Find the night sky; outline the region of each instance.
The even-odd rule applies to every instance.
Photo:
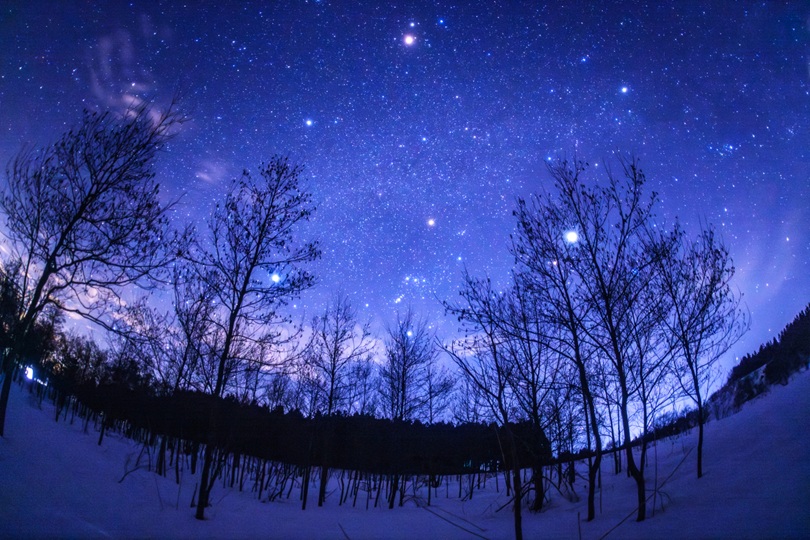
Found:
[[[810,301],[810,6],[807,2],[484,2],[415,2],[285,1],[248,4],[187,2],[44,2],[11,0],[0,5],[0,161],[4,164],[25,144],[47,143],[79,119],[82,108],[120,110],[134,98],[165,104],[179,91],[190,120],[159,160],[159,175],[167,199],[184,194],[175,214],[177,222],[200,222],[223,195],[229,179],[278,152],[305,166],[307,183],[320,209],[302,236],[320,239],[325,256],[314,267],[320,283],[296,303],[297,314],[315,315],[335,291],[346,291],[354,305],[380,329],[409,305],[435,323],[439,336],[452,336],[458,324],[445,318],[439,300],[456,298],[462,267],[503,284],[513,263],[507,249],[515,197],[551,187],[544,160],[575,155],[592,163],[591,175],[602,176],[602,160],[617,150],[639,156],[652,188],[661,195],[660,218],[679,217],[689,227],[708,221],[720,228],[737,266],[736,282],[752,315],[752,329],[730,355],[748,353],[773,336]]]

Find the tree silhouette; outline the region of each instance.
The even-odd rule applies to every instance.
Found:
[[[427,391],[429,369],[436,360],[437,352],[434,341],[434,337],[425,320],[419,319],[409,307],[403,317],[397,316],[396,324],[388,327],[385,354],[379,369],[380,383],[380,395],[383,413],[396,424],[404,421],[417,419],[425,414],[429,400]],[[400,493],[400,505],[403,499],[404,485],[400,486],[400,470],[395,470],[392,479],[392,487],[389,500],[389,508],[393,508],[397,493]]]
[[[628,470],[636,483],[638,507],[637,521],[643,521],[646,516],[646,499],[644,470],[636,461],[631,447],[632,435],[630,421],[632,400],[638,396],[639,386],[646,376],[642,371],[649,351],[639,346],[648,337],[639,333],[655,331],[656,309],[644,300],[653,273],[651,268],[657,255],[644,242],[646,228],[651,225],[652,210],[657,197],[644,195],[645,176],[635,160],[619,157],[620,174],[616,174],[607,166],[607,184],[603,187],[588,187],[580,177],[583,164],[572,166],[563,161],[553,170],[559,193],[559,200],[572,229],[577,232],[575,270],[583,287],[588,309],[586,324],[582,327],[595,350],[605,361],[607,375],[615,379],[618,392],[618,408]]]
[[[0,205],[6,219],[4,233],[10,266],[20,269],[16,278],[20,298],[13,328],[10,351],[3,361],[4,382],[0,396],[0,436],[3,432],[11,374],[19,358],[20,348],[39,317],[49,308],[80,315],[106,327],[112,327],[108,312],[122,304],[118,296],[123,286],[147,285],[175,254],[171,246],[167,213],[171,205],[160,204],[159,186],[154,177],[154,164],[157,153],[164,147],[181,118],[171,107],[164,112],[144,107],[129,110],[123,118],[107,113],[86,112],[81,123],[63,135],[54,143],[41,149],[23,149],[8,165]]]
[[[692,400],[697,408],[698,433],[697,458],[697,478],[703,476],[703,456],[706,388],[710,382],[714,364],[742,335],[749,327],[749,317],[740,308],[740,298],[731,287],[730,281],[734,274],[734,266],[727,249],[712,228],[703,229],[696,240],[689,240],[678,226],[670,234],[670,251],[658,260],[660,289],[669,302],[669,312],[666,320],[668,333],[676,357],[672,365],[677,380],[684,394]]]
[[[276,347],[289,338],[281,325],[289,320],[278,311],[287,302],[314,284],[314,276],[300,266],[319,257],[317,243],[299,243],[295,235],[299,226],[308,220],[314,210],[311,204],[311,195],[301,187],[302,168],[290,164],[286,158],[276,157],[260,167],[258,178],[247,170],[232,184],[223,204],[217,207],[209,222],[209,237],[206,243],[197,242],[189,254],[194,270],[215,306],[208,315],[213,331],[211,338],[212,381],[211,395],[221,398],[236,372],[251,361],[257,360],[264,347]],[[205,448],[196,517],[202,520],[216,475],[212,474],[219,418],[215,411],[209,411],[209,439]]]
[[[595,518],[595,491],[602,458],[602,440],[594,393],[595,375],[594,359],[584,329],[588,308],[583,286],[579,281],[575,268],[576,259],[580,254],[576,245],[579,236],[572,236],[573,219],[567,214],[564,206],[548,194],[535,194],[528,200],[519,199],[514,213],[519,224],[512,240],[511,250],[518,264],[518,269],[527,285],[543,304],[545,315],[550,326],[547,344],[554,352],[574,366],[576,375],[575,383],[582,400],[588,446],[595,454],[588,457],[588,482],[587,521]],[[547,166],[553,179],[579,176],[584,169],[581,163],[570,169],[562,163],[551,163]]]
[[[464,329],[465,337],[453,344],[443,347],[474,389],[493,419],[497,422],[505,438],[503,459],[511,471],[514,495],[513,509],[515,537],[519,540],[523,538],[522,519],[522,495],[521,464],[515,432],[512,428],[516,406],[512,382],[516,366],[514,360],[509,357],[506,344],[507,339],[501,326],[506,309],[504,295],[493,289],[491,280],[474,278],[465,271],[463,284],[460,294],[462,300],[457,304],[444,302],[446,311],[456,316]]]
[[[385,355],[380,368],[380,394],[384,415],[393,420],[411,420],[424,417],[428,404],[428,371],[436,359],[437,353],[433,335],[425,321],[418,318],[410,308],[402,317],[398,315],[396,323],[388,328]]]
[[[348,402],[349,396],[349,383],[347,377],[353,364],[360,362],[371,353],[373,345],[368,322],[361,326],[358,322],[356,312],[345,295],[337,294],[327,305],[324,314],[312,318],[312,335],[303,358],[312,372],[312,382],[317,390],[319,410],[328,417],[339,411],[344,412],[352,405]],[[328,477],[328,465],[330,448],[325,443],[322,458],[318,506],[322,506],[325,500]]]

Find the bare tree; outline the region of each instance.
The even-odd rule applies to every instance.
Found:
[[[480,423],[485,421],[485,414],[488,409],[477,385],[466,376],[462,376],[456,387],[452,400],[451,408],[453,421],[460,423]]]
[[[7,265],[0,264],[0,346],[4,351],[13,345],[14,333],[18,320],[20,309],[20,303],[21,297],[17,281],[20,273],[20,263],[17,261]]]
[[[385,357],[380,368],[380,375],[382,382],[380,387],[383,411],[387,417],[393,420],[408,420],[424,418],[428,399],[426,389],[428,368],[436,361],[437,355],[433,334],[425,321],[420,319],[409,309],[401,319],[398,315],[396,323],[388,328]]]
[[[516,275],[508,292],[504,294],[503,310],[498,325],[504,338],[503,350],[513,367],[508,381],[522,417],[527,420],[530,428],[524,443],[532,460],[532,482],[535,492],[535,497],[530,509],[534,511],[541,511],[545,496],[543,468],[550,456],[549,442],[545,432],[549,420],[545,414],[547,398],[557,384],[557,375],[561,373],[560,356],[552,353],[548,345],[550,328],[544,311],[545,307],[538,296],[533,293],[524,276]]]
[[[373,355],[369,354],[367,357],[354,362],[349,367],[347,398],[350,413],[375,416],[378,412],[378,397],[376,364]]]
[[[457,304],[444,302],[446,312],[457,317],[465,333],[465,338],[442,348],[458,367],[469,384],[475,388],[475,392],[500,426],[507,437],[506,446],[510,453],[514,500],[513,509],[515,536],[517,540],[522,540],[522,509],[523,489],[516,440],[510,424],[514,421],[513,412],[516,407],[511,384],[515,364],[505,351],[505,337],[500,326],[505,308],[502,294],[494,290],[490,279],[478,279],[471,276],[465,271],[463,284],[460,294],[462,300]]]
[[[573,385],[566,382],[575,380],[575,376],[569,372],[574,371],[573,366],[567,362],[560,365],[562,373],[558,378],[559,383],[552,387],[544,403],[544,414],[547,419],[548,429],[547,427],[548,437],[558,459],[558,489],[563,482],[571,485],[574,481],[574,463],[568,463],[564,472],[563,469],[563,457],[574,455],[576,445],[580,440],[582,419],[585,415],[576,393],[578,389]],[[587,430],[584,435],[588,435]]]
[[[107,355],[93,340],[85,336],[69,333],[59,337],[50,370],[57,378],[69,383],[80,385],[88,383],[95,384],[99,383],[103,378],[107,360]]]
[[[646,348],[638,347],[640,329],[633,325],[641,320],[640,312],[648,307],[641,299],[654,274],[650,269],[657,255],[645,241],[645,231],[651,224],[655,193],[646,198],[644,194],[645,177],[635,160],[619,157],[621,173],[617,175],[607,166],[607,185],[603,187],[588,187],[579,177],[585,165],[578,163],[572,167],[564,160],[551,169],[559,190],[559,201],[565,216],[569,219],[576,252],[574,269],[583,288],[588,308],[588,316],[581,328],[587,335],[590,343],[609,365],[619,390],[618,405],[628,470],[636,483],[638,507],[637,521],[643,521],[646,516],[646,498],[643,468],[636,463],[631,446],[632,432],[630,425],[631,406],[640,382],[632,379],[632,371],[643,363]],[[648,330],[655,325],[645,325]]]
[[[304,357],[312,372],[312,380],[317,390],[321,411],[329,416],[338,411],[345,411],[352,405],[348,400],[349,381],[347,379],[352,364],[361,361],[371,352],[373,345],[368,322],[361,326],[358,322],[356,310],[352,307],[346,295],[339,293],[327,304],[324,314],[312,318],[312,336]],[[329,469],[327,465],[329,449],[325,449],[323,459],[318,500],[318,506],[322,506],[325,500]]]
[[[380,382],[380,394],[382,409],[388,418],[397,421],[401,421],[424,418],[428,402],[427,381],[429,367],[436,361],[437,353],[435,337],[424,320],[418,319],[410,308],[401,319],[398,313],[396,324],[388,327],[385,356],[379,369]],[[399,493],[401,506],[404,496],[404,484],[400,487],[400,474],[394,474],[392,478],[392,487],[389,501],[389,508],[393,508],[397,493]]]
[[[576,260],[580,254],[576,247],[579,235],[574,228],[576,218],[568,214],[566,205],[547,194],[536,194],[528,201],[519,198],[515,215],[518,221],[518,228],[512,239],[511,250],[516,259],[519,269],[531,290],[543,304],[545,316],[550,327],[547,333],[547,346],[575,367],[577,389],[581,397],[588,436],[588,447],[595,453],[588,461],[588,521],[595,518],[595,491],[602,458],[602,441],[593,387],[594,367],[583,326],[588,312],[585,291],[575,270]],[[576,163],[572,169],[561,163],[552,163],[547,166],[559,192],[567,183],[576,182],[584,169],[583,164]]]
[[[215,307],[212,301],[212,291],[207,288],[188,263],[183,262],[177,265],[173,277],[173,292],[174,324],[176,339],[170,349],[172,356],[170,369],[173,381],[172,392],[179,390],[200,389],[199,376],[199,366],[210,353],[206,348],[206,336],[212,333],[212,313]]]
[[[205,361],[210,356],[208,335],[213,334],[210,316],[214,306],[210,291],[206,288],[187,262],[177,261],[173,266],[171,277],[173,293],[173,309],[167,312],[150,305],[148,297],[143,297],[124,308],[124,315],[116,323],[116,331],[112,339],[120,341],[119,347],[127,346],[131,352],[152,375],[159,391],[169,394],[182,390],[194,389],[211,393],[213,376],[206,376]]]
[[[639,470],[645,471],[646,466],[648,439],[648,434],[652,431],[656,414],[664,407],[673,405],[675,400],[667,381],[671,371],[670,367],[672,362],[671,348],[667,345],[668,335],[664,324],[666,303],[656,286],[657,263],[635,269],[636,277],[644,276],[639,280],[646,284],[636,295],[635,307],[627,313],[628,324],[625,333],[629,341],[627,360],[627,369],[630,392],[636,406],[636,417],[640,416],[641,440],[638,463]],[[653,252],[669,249],[660,245],[648,245],[648,249]],[[655,255],[651,255],[653,261],[657,262]]]
[[[11,352],[4,360],[3,371],[6,375],[0,397],[0,436],[3,432],[11,374],[17,361],[19,348],[41,314],[51,306],[61,311],[73,313],[105,326],[110,327],[109,310],[121,304],[119,295],[122,288],[131,285],[147,285],[174,255],[169,242],[168,205],[160,204],[154,170],[155,157],[170,137],[171,132],[181,119],[171,108],[162,113],[146,107],[129,110],[123,119],[108,113],[87,112],[78,126],[61,136],[55,143],[39,150],[24,149],[8,165],[0,205],[7,221],[3,232],[11,260],[19,265],[19,309],[14,327]]]
[[[695,241],[688,239],[682,229],[677,225],[671,234],[671,249],[658,260],[661,291],[669,302],[669,312],[666,322],[672,346],[675,352],[674,372],[682,391],[696,404],[698,417],[697,478],[703,477],[703,464],[704,424],[706,419],[705,398],[713,367],[718,359],[736,342],[749,327],[749,317],[740,307],[740,298],[731,288],[734,267],[728,251],[711,227],[704,228]]]
[[[347,295],[337,294],[327,305],[324,313],[313,318],[311,323],[312,335],[303,360],[312,367],[318,388],[320,408],[324,414],[329,415],[340,410],[346,410],[350,405],[347,401],[348,372],[352,364],[366,358],[374,346],[369,328],[369,323],[359,324],[356,311],[351,305]]]
[[[427,368],[425,375],[425,394],[426,400],[425,409],[425,418],[428,423],[432,424],[440,420],[444,415],[451,403],[455,386],[455,382],[450,370],[436,362],[432,362]]]
[[[304,385],[300,380],[284,370],[274,370],[265,377],[263,383],[264,394],[262,398],[270,409],[279,409],[287,411],[306,411],[306,403],[303,389]]]
[[[247,171],[233,184],[222,205],[217,207],[209,223],[210,237],[207,244],[198,244],[191,255],[194,267],[205,289],[210,291],[214,307],[208,316],[217,338],[211,350],[215,352],[215,374],[211,393],[216,397],[223,396],[232,375],[239,365],[256,356],[259,345],[275,346],[288,337],[283,323],[290,322],[280,310],[291,299],[314,284],[314,276],[302,268],[303,264],[313,261],[320,255],[316,243],[300,243],[295,236],[296,228],[308,220],[313,211],[311,196],[300,184],[302,169],[289,163],[286,158],[276,157],[259,168],[259,178]],[[210,438],[205,449],[196,518],[203,519],[216,474],[212,474],[217,417],[213,412],[210,416]]]

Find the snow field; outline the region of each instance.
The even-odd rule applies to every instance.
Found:
[[[231,538],[381,539],[412,538],[513,538],[512,515],[505,496],[503,478],[486,480],[486,489],[474,492],[471,500],[459,500],[456,479],[451,479],[447,498],[444,484],[427,509],[425,487],[401,508],[365,508],[362,491],[355,509],[350,502],[338,506],[339,491],[332,492],[323,508],[317,508],[317,488],[311,488],[306,512],[302,511],[297,487],[290,496],[271,503],[259,502],[246,485],[245,493],[215,485],[206,522],[196,521],[190,504],[197,479],[185,469],[179,486],[175,483],[173,468],[164,478],[134,465],[142,447],[109,431],[100,447],[92,425],[85,434],[81,420],[54,422],[54,407],[46,401],[41,405],[32,393],[14,385],[7,420],[7,437],[0,440],[0,537]],[[580,519],[586,514],[585,466],[581,464],[575,489],[580,501],[570,502],[552,487],[549,492],[550,500],[541,514],[523,513],[524,537],[534,538],[611,538],[810,538],[810,460],[808,422],[810,415],[810,370],[796,375],[788,386],[777,387],[746,405],[740,413],[706,425],[704,479],[695,479],[696,431],[651,446],[646,474],[650,496],[655,484],[661,487],[648,504],[649,520],[636,524],[634,482],[624,474],[614,475],[610,457],[603,459],[601,503],[597,492],[597,518],[589,524]]]

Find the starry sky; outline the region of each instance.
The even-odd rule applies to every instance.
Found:
[[[167,199],[183,195],[174,215],[177,222],[202,223],[233,177],[278,152],[306,166],[306,182],[320,208],[301,236],[320,239],[325,256],[314,266],[320,284],[297,301],[295,309],[312,316],[339,290],[380,329],[409,305],[433,323],[440,336],[453,336],[457,324],[445,318],[439,300],[456,297],[462,268],[505,284],[512,262],[507,247],[515,198],[551,187],[544,160],[574,155],[593,164],[591,175],[602,175],[601,161],[617,150],[639,156],[651,188],[659,193],[661,219],[680,218],[688,227],[710,221],[720,229],[738,268],[735,281],[752,316],[752,329],[723,362],[728,365],[780,331],[810,300],[810,9],[808,2],[586,2],[485,1],[475,2],[278,1],[274,2],[78,2],[5,0],[0,8],[0,159],[4,164],[25,144],[46,144],[79,119],[82,108],[119,110],[134,99],[166,103],[179,91],[190,119],[159,160],[158,171]]]

